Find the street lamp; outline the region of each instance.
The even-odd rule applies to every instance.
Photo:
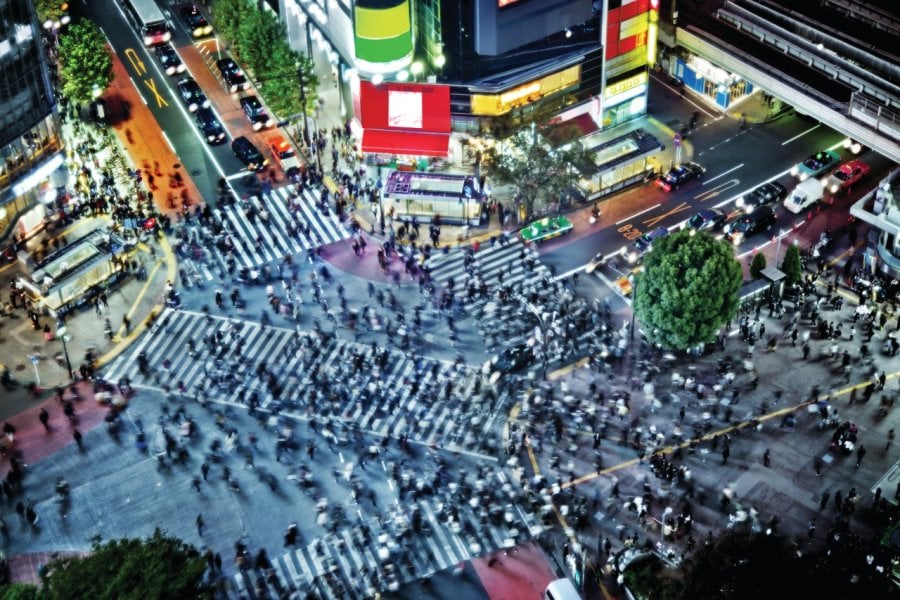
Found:
[[[61,321],[57,323],[57,337],[59,337],[62,343],[67,370],[71,381],[75,380],[67,348],[67,327],[64,325],[60,325]]]
[[[309,149],[311,141],[309,131],[307,117],[306,84],[309,83],[301,63],[298,61],[295,65],[297,72],[297,76],[300,90],[301,108],[301,112],[303,119],[303,128],[304,142]]]

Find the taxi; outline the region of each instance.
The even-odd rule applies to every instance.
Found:
[[[534,222],[521,230],[521,236],[524,242],[537,243],[542,242],[570,232],[573,228],[572,223],[564,216],[556,216],[552,217],[547,217]]]
[[[270,151],[275,162],[280,166],[282,170],[286,172],[291,169],[299,169],[300,162],[295,151],[289,142],[285,140],[283,136],[277,136],[269,139],[267,144]]]
[[[835,194],[848,189],[865,177],[870,171],[870,166],[859,160],[850,160],[842,165],[831,174],[826,181],[826,187],[830,193]]]

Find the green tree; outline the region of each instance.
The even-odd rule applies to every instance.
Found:
[[[272,53],[278,47],[282,45],[286,46],[286,30],[284,24],[273,14],[267,11],[251,10],[239,24],[236,38],[234,42],[243,63],[253,73],[256,78],[261,78],[263,73],[271,72],[282,66],[276,63]]]
[[[217,0],[214,5],[212,15],[212,22],[217,34],[224,38],[230,42],[235,44],[239,36],[239,30],[243,20],[256,11],[247,0]],[[240,48],[235,48],[236,55],[240,55]]]
[[[304,111],[308,116],[314,113],[316,106],[318,79],[314,72],[313,62],[307,57],[291,49],[286,44],[275,48],[272,54],[273,58],[272,63],[272,70],[260,74],[259,89],[272,112],[282,118],[299,118]],[[304,84],[303,95],[301,92],[298,70],[302,75]],[[301,99],[305,95],[306,105],[304,110]]]
[[[803,270],[799,247],[797,244],[792,244],[788,247],[783,260],[780,269],[786,276],[787,282],[792,285],[798,283],[802,280]]]
[[[569,193],[581,177],[580,173],[588,171],[593,164],[593,153],[584,149],[578,141],[559,148],[553,148],[546,143],[541,134],[542,127],[533,124],[530,128],[518,131],[510,137],[494,145],[485,152],[483,159],[488,173],[496,183],[513,186],[525,208],[526,218]]]
[[[63,16],[67,14],[68,7],[68,3],[63,0],[35,0],[34,4],[38,19],[40,25],[48,21],[57,22],[61,20]]]
[[[89,102],[106,89],[112,79],[112,58],[104,36],[96,24],[87,19],[82,19],[68,28],[59,38],[60,74],[63,94],[73,102],[81,104]]]
[[[751,278],[755,280],[761,277],[761,273],[767,266],[767,261],[765,257],[762,252],[757,252],[754,256],[750,266],[750,270]]]
[[[16,583],[0,586],[0,600],[38,600],[40,591],[38,587],[31,584]]]
[[[166,536],[158,528],[149,539],[121,539],[95,546],[89,555],[82,557],[71,557],[55,560],[48,565],[42,577],[42,597],[52,600],[85,599],[103,600],[192,599],[208,599],[213,597],[213,592],[202,580],[206,568],[204,559],[195,548],[175,538]]]
[[[716,333],[735,313],[738,307],[738,291],[742,282],[741,268],[729,244],[704,233],[682,230],[656,240],[651,251],[644,258],[644,270],[636,278],[634,310],[636,317],[640,320],[649,339],[668,349],[687,349],[713,340]]]

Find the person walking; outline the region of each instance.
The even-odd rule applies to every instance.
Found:
[[[857,457],[856,468],[859,468],[864,457],[866,453],[866,449],[864,445],[861,444],[858,450],[857,451]]]
[[[894,441],[895,437],[895,431],[893,428],[888,431],[887,436],[887,442],[885,447],[885,451],[889,450]]]
[[[39,419],[46,432],[50,432],[49,419],[49,414],[46,408],[42,408],[39,414]]]
[[[207,478],[210,467],[209,467],[208,463],[204,462],[201,465],[201,472],[203,481],[207,481]]]
[[[201,491],[201,481],[199,477],[195,476],[194,476],[192,480],[192,486],[199,494]]]
[[[204,528],[205,527],[205,523],[202,517],[202,514],[198,514],[196,518],[196,525],[198,533],[198,536],[202,537]]]
[[[73,429],[73,437],[80,451],[84,451],[85,448],[83,442],[83,437],[81,433],[78,429]]]
[[[827,506],[830,499],[830,491],[825,490],[827,491],[823,492],[822,496],[820,500],[820,511],[824,510]]]
[[[771,460],[770,455],[770,449],[767,448],[764,453],[763,458],[763,462],[765,467],[769,467],[770,465]]]

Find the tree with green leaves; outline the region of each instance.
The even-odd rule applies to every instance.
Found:
[[[644,256],[643,271],[636,276],[634,310],[649,340],[668,349],[688,349],[713,340],[718,330],[734,316],[738,307],[738,292],[742,283],[742,271],[731,246],[726,242],[717,240],[705,232],[682,230],[655,240],[652,249]]]
[[[767,266],[767,260],[762,252],[757,252],[753,257],[750,268],[751,278],[755,280],[761,277],[761,273]]]
[[[96,24],[88,19],[83,19],[69,26],[59,39],[60,78],[62,82],[62,92],[71,101],[78,104],[87,103],[102,94],[112,79],[112,57],[105,38]]]
[[[542,127],[532,123],[532,127],[517,132],[488,149],[482,157],[488,174],[496,183],[513,186],[517,192],[517,196],[525,208],[526,219],[536,211],[558,201],[572,190],[584,173],[589,172],[593,165],[594,155],[578,142],[573,142],[562,147],[554,148],[548,145],[541,133]]]
[[[303,113],[309,115],[314,113],[316,108],[317,90],[319,84],[312,61],[308,57],[285,46],[276,50],[272,56],[282,55],[283,59],[277,63],[273,60],[273,70],[275,64],[281,65],[276,70],[260,74],[259,86],[261,94],[265,99],[272,112],[282,118],[297,117]],[[300,80],[303,76],[303,92],[301,95]],[[305,96],[305,109],[301,100],[301,96]]]
[[[42,576],[41,597],[50,600],[61,600],[90,598],[95,600],[198,599],[211,599],[214,591],[202,581],[207,564],[197,549],[176,538],[167,536],[157,529],[149,539],[121,539],[95,545],[89,555],[57,559],[48,564]]]
[[[242,22],[255,12],[258,12],[251,3],[246,0],[217,0],[214,5],[212,15],[212,22],[217,34],[234,44],[239,38],[239,32]],[[240,48],[235,48],[235,54],[240,56]]]
[[[68,8],[68,3],[64,0],[35,0],[34,4],[39,23],[42,25],[48,21],[53,22],[60,22],[63,17],[67,14]]]
[[[803,268],[801,259],[799,246],[796,244],[790,244],[786,252],[783,260],[780,269],[786,276],[787,283],[793,285],[801,282],[803,273]]]
[[[282,68],[282,63],[276,62],[277,58],[273,56],[273,51],[280,46],[287,46],[285,25],[270,11],[251,10],[239,24],[234,44],[244,65],[252,72],[255,78],[262,78],[263,74]]]

